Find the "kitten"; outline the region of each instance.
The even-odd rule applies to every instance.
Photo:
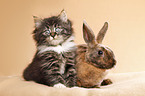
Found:
[[[49,18],[47,18],[41,19],[35,16],[34,15],[35,29],[33,35],[34,40],[36,41],[37,51],[31,63],[24,71],[23,74],[24,79],[28,81],[32,80],[38,83],[43,84],[50,86],[55,86],[57,83],[59,87],[61,84],[65,84],[61,86],[63,86],[72,87],[76,85],[76,72],[74,66],[75,64],[76,48],[74,41],[74,37],[73,35],[74,33],[72,28],[72,24],[70,20],[66,18],[68,17],[63,9],[62,12],[57,16],[53,16]]]

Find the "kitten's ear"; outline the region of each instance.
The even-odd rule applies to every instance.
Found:
[[[42,19],[36,16],[33,16],[35,25],[36,29],[37,28],[41,25]]]
[[[64,9],[63,9],[59,15],[58,16],[62,21],[67,23],[67,15]]]

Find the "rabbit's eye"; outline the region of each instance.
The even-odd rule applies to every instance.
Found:
[[[103,53],[103,51],[99,50],[98,53],[98,55],[102,55]]]

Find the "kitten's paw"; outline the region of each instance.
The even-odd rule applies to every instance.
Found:
[[[59,88],[66,88],[66,86],[60,83],[56,84],[52,87]]]

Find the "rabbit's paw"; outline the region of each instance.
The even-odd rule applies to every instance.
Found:
[[[110,79],[104,79],[102,83],[101,82],[101,86],[109,85],[113,83]]]

